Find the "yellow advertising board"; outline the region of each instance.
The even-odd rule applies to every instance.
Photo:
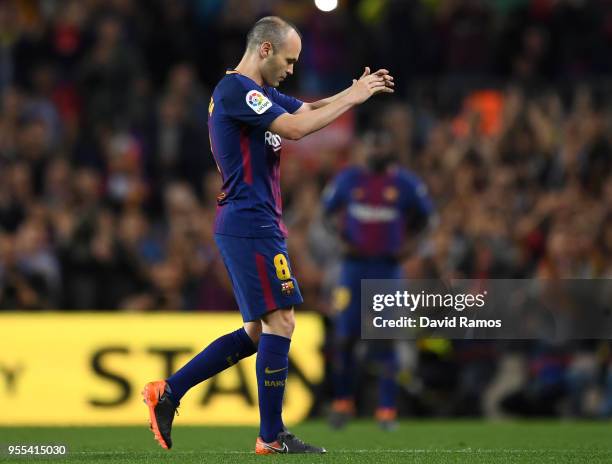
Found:
[[[147,422],[147,412],[141,398],[142,387],[148,381],[167,377],[216,338],[241,326],[240,316],[232,313],[202,313],[190,314],[73,313],[0,313],[0,396],[3,406],[0,415],[0,425],[51,425],[86,424],[95,425],[142,424]],[[230,424],[258,424],[257,388],[254,355],[190,390],[181,402],[179,424]],[[322,380],[323,362],[320,350],[323,334],[320,318],[313,314],[297,314],[297,326],[290,350],[290,371],[285,394],[284,417],[288,425],[304,419],[314,401],[312,386]]]

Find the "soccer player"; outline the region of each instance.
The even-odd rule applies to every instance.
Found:
[[[432,212],[432,206],[424,184],[413,174],[398,166],[390,134],[383,129],[371,129],[362,136],[361,142],[366,155],[366,165],[349,167],[341,171],[326,190],[323,199],[323,210],[328,219],[336,219],[335,223],[344,246],[344,252],[338,285],[334,292],[334,308],[337,312],[334,322],[335,353],[333,367],[334,399],[330,416],[330,425],[334,428],[342,428],[355,411],[354,400],[355,347],[360,337],[361,327],[360,307],[361,279],[398,279],[402,277],[400,261],[414,245],[414,238],[426,228]],[[383,429],[391,430],[396,427],[397,357],[393,342],[386,339],[368,342],[368,352],[379,365],[379,386],[376,418]]]
[[[149,411],[151,427],[158,442],[166,449],[171,448],[171,428],[176,409],[187,390],[245,358],[257,352],[256,367],[260,416],[260,431],[254,448],[257,454],[288,453],[324,453],[326,449],[306,444],[285,429],[282,418],[282,404],[288,369],[288,353],[295,324],[293,307],[303,301],[289,261],[285,241],[287,233],[281,218],[281,199],[279,183],[279,168],[282,138],[297,140],[326,126],[348,110],[377,94],[393,92],[393,78],[384,68],[371,74],[369,68],[345,90],[331,97],[309,104],[283,94],[276,89],[282,81],[293,73],[301,51],[301,38],[295,26],[277,17],[266,17],[259,20],[248,33],[246,50],[239,64],[222,78],[214,90],[209,107],[209,133],[212,152],[223,180],[222,190],[217,197],[218,207],[215,225],[215,239],[229,274],[244,323],[243,327],[217,339],[169,378],[146,384],[143,393]]]

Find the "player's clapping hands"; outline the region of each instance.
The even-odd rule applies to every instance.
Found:
[[[388,70],[384,69],[380,69],[373,73],[371,73],[369,67],[365,67],[364,72],[358,80],[354,79],[353,82],[350,93],[355,99],[355,103],[358,104],[362,103],[373,95],[380,93],[393,93],[394,81],[393,76],[390,75]]]

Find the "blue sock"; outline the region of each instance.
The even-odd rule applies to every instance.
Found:
[[[282,403],[288,371],[288,355],[291,339],[273,334],[262,334],[260,338],[256,363],[256,369],[258,386],[260,417],[260,437],[266,442],[272,442],[276,440],[277,435],[284,427],[282,419]]]
[[[170,397],[177,406],[184,395],[190,388],[222,371],[236,363],[240,360],[253,354],[258,350],[256,346],[243,328],[222,336],[214,341],[179,370],[166,380],[170,388]]]
[[[342,340],[336,347],[332,367],[332,375],[335,399],[352,399],[353,395],[355,366],[354,352],[355,346],[354,341],[350,340]]]
[[[379,393],[378,406],[380,408],[395,408],[398,390],[397,375],[399,368],[399,362],[396,350],[392,348],[390,349],[377,352],[376,360],[380,363]]]

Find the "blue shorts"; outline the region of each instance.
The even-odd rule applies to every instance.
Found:
[[[244,322],[256,321],[262,318],[268,312],[281,308],[290,308],[303,302],[297,281],[293,276],[288,256],[285,240],[280,238],[249,238],[215,234],[215,239],[230,277],[237,302]]]
[[[335,333],[337,337],[360,337],[361,333],[361,279],[402,279],[402,273],[401,266],[392,260],[371,258],[367,259],[347,258],[342,262],[339,280],[333,294],[333,308],[336,313],[334,320]]]

